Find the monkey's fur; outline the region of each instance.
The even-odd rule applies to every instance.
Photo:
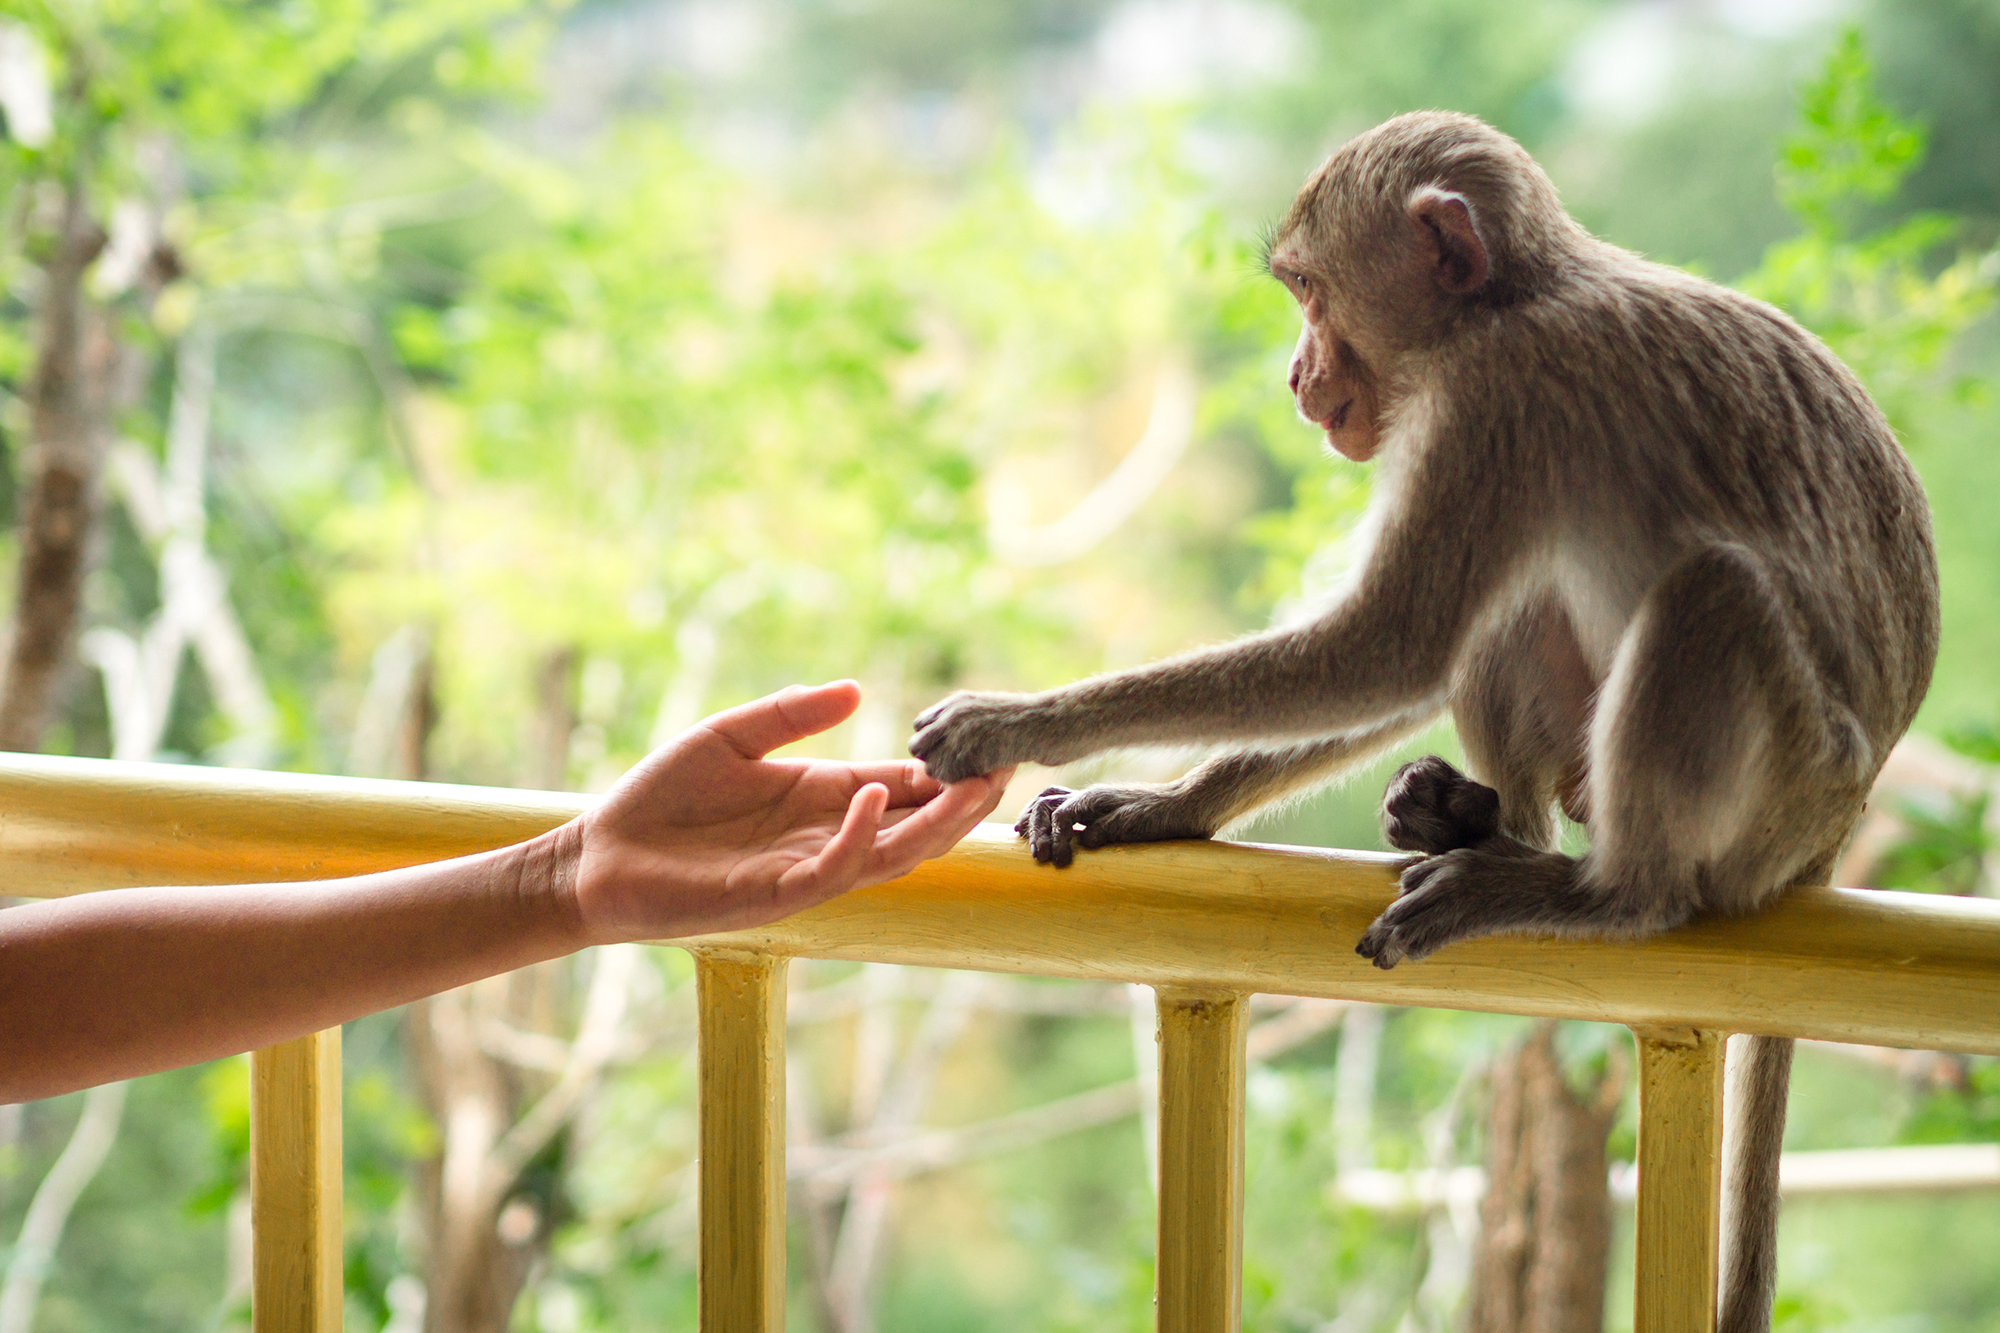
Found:
[[[1929,683],[1939,631],[1936,574],[1926,499],[1889,426],[1854,377],[1822,344],[1773,307],[1593,239],[1563,212],[1553,185],[1519,144],[1473,118],[1425,112],[1391,120],[1340,148],[1307,182],[1273,241],[1268,267],[1300,300],[1306,321],[1290,374],[1299,409],[1349,458],[1378,458],[1365,551],[1338,600],[1317,620],[1039,694],[957,693],[920,716],[910,749],[947,782],[1021,761],[1058,765],[1113,746],[1253,741],[1169,784],[1045,791],[1018,825],[1038,860],[1068,865],[1077,846],[1210,835],[1262,804],[1384,748],[1451,709],[1475,782],[1434,756],[1403,768],[1386,791],[1382,819],[1390,843],[1419,855],[1357,950],[1384,968],[1493,932],[1631,939],[1671,929],[1701,912],[1754,912],[1792,885],[1826,883],[1884,757],[1909,724]],[[1769,1327],[1778,1161],[1791,1042],[1757,1038],[1741,1078],[1722,1333]],[[1554,851],[1556,804],[1590,827],[1590,852],[1577,860]]]

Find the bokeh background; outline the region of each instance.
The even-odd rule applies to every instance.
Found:
[[[868,701],[816,751],[859,758],[900,754],[911,715],[952,687],[1038,688],[1304,615],[1341,568],[1368,471],[1327,457],[1282,388],[1296,315],[1256,264],[1257,236],[1324,152],[1386,115],[1429,106],[1475,112],[1523,140],[1598,234],[1782,303],[1849,358],[1888,408],[1932,494],[1946,596],[1937,683],[1844,882],[1990,894],[2000,715],[2000,406],[1990,389],[2000,365],[2000,1],[1981,0],[1001,0],[6,0],[0,11],[0,598],[37,594],[22,535],[41,521],[35,468],[64,449],[102,472],[72,651],[48,668],[48,707],[0,698],[13,743],[67,753],[591,791],[703,713],[793,681],[858,676]],[[1151,1327],[1150,998],[1143,990],[802,963],[791,978],[792,1328],[838,1333]],[[351,1025],[347,1034],[348,1328],[402,1332],[693,1328],[692,995],[683,955],[627,946],[548,965]],[[1251,1040],[1246,1329],[1399,1333],[1460,1327],[1478,1195],[1409,1207],[1363,1185],[1480,1163],[1488,1087],[1527,1026],[1478,1016],[1271,1000]],[[246,1062],[238,1059],[0,1112],[0,1333],[247,1328]],[[2000,1189],[1804,1196],[1786,1207],[1779,1316],[1785,1330],[2000,1331]],[[1788,1143],[1797,1150],[2000,1141],[2000,1070],[1990,1061],[1825,1047],[1801,1052]],[[1243,830],[1258,839],[1373,848],[1381,768]],[[1575,1089],[1623,1077],[1623,1031],[1564,1024],[1551,1047]],[[1191,755],[1138,754],[1020,778],[1011,805],[1049,780],[1172,775]],[[37,379],[68,367],[81,426],[66,445],[29,410]],[[1614,1222],[1607,1327],[1629,1328],[1629,1215]],[[501,1189],[465,1192],[440,1168],[447,1154],[501,1173]],[[1605,1120],[1612,1160],[1631,1158],[1631,1098]]]

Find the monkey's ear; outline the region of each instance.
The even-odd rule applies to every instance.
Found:
[[[1408,214],[1434,253],[1434,277],[1442,289],[1453,294],[1470,294],[1483,286],[1490,275],[1489,253],[1464,196],[1428,186],[1412,194]]]

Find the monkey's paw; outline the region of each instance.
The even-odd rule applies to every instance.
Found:
[[[1375,921],[1356,944],[1356,953],[1387,971],[1403,961],[1420,961],[1450,942],[1487,932],[1478,896],[1472,892],[1476,865],[1484,858],[1476,851],[1462,849],[1422,859],[1406,867],[1401,874],[1401,895]]]
[[[1076,847],[1092,849],[1112,844],[1181,839],[1207,839],[1215,828],[1169,787],[1100,784],[1078,791],[1058,786],[1047,788],[1029,803],[1014,830],[1028,841],[1036,862],[1063,867],[1071,865]]]
[[[1469,779],[1440,757],[1430,755],[1399,768],[1386,790],[1380,814],[1385,838],[1395,848],[1436,856],[1481,842],[1498,832],[1499,797],[1495,790]]]
[[[1018,762],[1036,758],[1025,726],[1031,711],[1030,695],[960,691],[932,706],[915,718],[915,732],[909,743],[910,753],[923,761],[930,776],[947,783],[988,773]]]

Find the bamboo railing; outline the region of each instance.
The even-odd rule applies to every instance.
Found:
[[[1797,891],[1757,918],[1704,921],[1641,945],[1493,939],[1456,945],[1428,961],[1382,973],[1352,953],[1354,940],[1394,894],[1393,857],[1227,844],[1166,844],[1092,851],[1063,872],[1036,865],[1009,831],[986,825],[951,854],[894,883],[856,892],[769,928],[674,942],[696,957],[700,1050],[700,1321],[707,1333],[776,1333],[784,1327],[784,959],[832,958],[1143,983],[1157,988],[1161,1048],[1157,1324],[1162,1333],[1223,1333],[1239,1327],[1246,998],[1261,992],[1625,1023],[1641,1050],[1636,1333],[1704,1333],[1715,1325],[1723,1036],[1737,1031],[2000,1055],[2000,902],[1848,890]],[[482,850],[534,835],[575,815],[585,798],[552,794],[10,755],[0,760],[0,893],[42,897],[142,884],[286,881],[359,873]],[[341,1322],[339,1034],[336,1029],[256,1053],[252,1060],[254,1323],[259,1333],[331,1333]]]

